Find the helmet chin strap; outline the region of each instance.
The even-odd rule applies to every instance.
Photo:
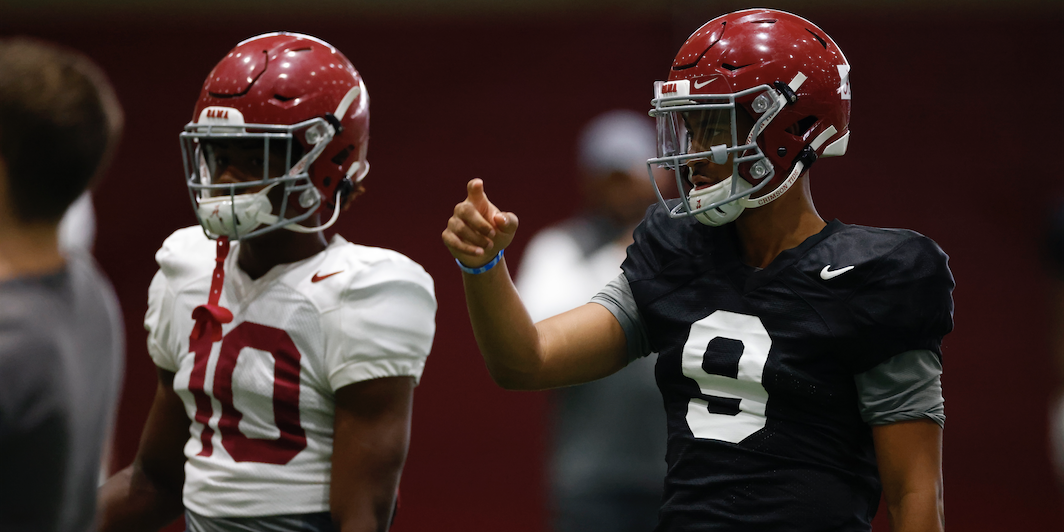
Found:
[[[715,209],[710,209],[694,216],[702,224],[715,227],[732,222],[747,208],[754,208],[766,205],[782,196],[811,165],[816,159],[816,151],[831,137],[837,133],[835,126],[830,126],[809,144],[799,156],[787,178],[778,186],[766,195],[753,199],[746,197],[721,205]],[[731,193],[731,181],[737,179],[737,192],[753,188],[744,178],[732,176],[711,187],[693,191],[689,196],[689,202],[697,202],[696,209],[704,202],[708,204],[728,197]]]
[[[333,214],[325,224],[315,227],[309,228],[296,224],[290,224],[284,227],[285,229],[299,233],[312,233],[322,231],[332,226],[337,220],[341,209],[340,206],[341,191],[340,187],[337,187],[336,197],[335,197]]]
[[[342,192],[341,187],[337,187],[333,213],[331,217],[325,224],[314,227],[307,227],[292,223],[284,226],[283,229],[303,234],[319,232],[329,228],[337,221],[340,210],[340,200]],[[261,223],[268,224],[273,224],[279,221],[279,217],[271,213],[263,213],[259,212],[256,219]]]
[[[340,208],[340,203],[343,187],[337,186],[333,214],[325,224],[310,228],[294,223],[286,225],[282,228],[295,232],[305,234],[324,231],[333,225],[338,219]],[[333,114],[335,120],[342,120],[353,102],[364,90],[364,85],[360,78],[359,85],[351,88],[344,96]],[[313,157],[308,156],[303,159],[308,165],[316,159],[335,135],[339,133],[342,128],[337,121],[335,126],[331,124],[332,132],[328,137],[323,136],[312,152]],[[368,163],[355,162],[344,178],[349,179],[354,172],[361,170],[358,181],[362,179],[368,171],[369,167]],[[278,217],[271,214],[259,216],[258,221],[269,224],[276,223]],[[309,189],[313,190],[314,200],[320,200],[320,193],[315,189]],[[299,203],[303,203],[302,196]],[[302,171],[302,167],[298,170]]]
[[[803,172],[809,168],[816,159],[816,151],[831,137],[837,133],[835,126],[830,126],[816,137],[802,152],[798,157],[789,175],[782,183],[769,193],[757,198],[742,197],[738,201],[739,205],[745,208],[754,208],[766,205],[777,199],[790,189]]]
[[[799,157],[787,178],[776,189],[761,197],[753,200],[745,196],[694,215],[697,220],[705,225],[716,227],[732,222],[748,207],[758,207],[773,201],[789,189],[802,173],[816,157],[815,151],[836,132],[833,126],[813,140],[811,151],[808,146]],[[765,92],[753,103],[756,110],[759,104],[769,112],[748,135],[746,143],[751,144],[768,126],[785,106],[795,103],[797,99],[796,92],[808,78],[799,71],[789,83],[775,82],[776,90],[772,98],[769,92]],[[743,192],[754,187],[736,172],[732,171],[734,175],[713,186],[698,190],[694,190],[688,195],[689,201],[697,204],[696,209],[700,207],[703,202],[711,204],[725,199],[732,195],[732,184],[734,180],[736,192]],[[712,147],[713,159],[716,164],[723,164],[728,155],[722,149],[719,154],[716,147]],[[768,159],[764,157],[757,164],[764,164]]]

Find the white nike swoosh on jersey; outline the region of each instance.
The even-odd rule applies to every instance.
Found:
[[[828,271],[831,266],[830,264],[821,269],[820,276],[823,280],[829,280],[833,278],[843,274],[855,268],[855,266],[853,265],[837,269],[838,270]]]
[[[718,78],[712,78],[708,80],[707,80],[700,84],[698,81],[694,81],[694,85],[693,83],[695,89],[700,89],[705,86],[714,81]]]

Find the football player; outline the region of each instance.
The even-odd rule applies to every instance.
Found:
[[[368,171],[369,95],[359,74],[343,54],[318,38],[292,33],[270,33],[240,43],[208,74],[190,122],[181,135],[189,193],[200,225],[175,231],[156,254],[160,269],[151,283],[145,320],[149,352],[158,369],[159,385],[134,463],[111,479],[101,490],[102,530],[156,530],[184,514],[189,531],[244,530],[379,531],[389,527],[408,444],[413,393],[433,341],[436,304],[432,279],[418,264],[394,251],[351,244],[338,235],[327,241],[322,233],[363,189],[361,183]]]
[[[952,329],[952,279],[945,254],[933,241],[913,231],[864,227],[824,221],[813,207],[808,170],[819,158],[844,154],[849,137],[850,93],[848,61],[833,40],[815,24],[787,12],[760,9],[735,12],[709,21],[684,42],[665,82],[657,82],[651,112],[658,119],[659,155],[647,163],[671,168],[682,197],[652,206],[637,229],[620,275],[584,306],[533,325],[510,281],[503,255],[519,224],[516,216],[491,204],[479,179],[468,182],[466,199],[457,205],[442,238],[461,268],[474,333],[493,378],[507,389],[545,389],[606,377],[636,358],[657,352],[656,377],[668,418],[668,466],[658,531],[705,530],[867,531],[884,492],[894,531],[942,530],[941,436],[944,419],[940,382],[942,337]]]

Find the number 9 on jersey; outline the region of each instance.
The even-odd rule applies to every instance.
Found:
[[[772,341],[759,317],[718,310],[708,316],[693,323],[682,354],[683,374],[697,383],[702,394],[710,397],[711,401],[701,398],[691,398],[685,419],[695,438],[717,440],[738,443],[764,427],[767,420],[765,416],[768,394],[762,384],[763,373]],[[732,359],[738,351],[737,364]]]

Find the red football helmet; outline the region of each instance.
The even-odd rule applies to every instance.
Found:
[[[811,22],[790,13],[766,9],[752,9],[731,13],[711,20],[690,36],[677,54],[667,82],[656,82],[651,114],[658,119],[658,157],[648,160],[648,168],[657,165],[674,169],[682,202],[670,211],[672,217],[693,216],[706,225],[720,225],[734,220],[745,208],[762,206],[781,196],[818,157],[844,155],[848,143],[850,107],[849,65],[841,50],[828,35]],[[696,161],[725,165],[731,160],[732,176],[713,186],[695,188],[684,194],[689,162]],[[700,123],[730,123],[731,144],[698,142],[700,132],[686,128],[696,112]],[[754,124],[744,139],[737,130],[737,116],[745,112]]]
[[[204,83],[192,120],[180,135],[188,186],[196,216],[209,237],[249,238],[281,227],[298,232],[321,231],[334,223],[344,199],[366,175],[370,167],[366,160],[369,126],[369,97],[362,78],[347,58],[328,43],[311,36],[281,32],[261,35],[241,42],[214,67]],[[235,143],[263,152],[256,162],[262,166],[262,180],[237,183],[218,183],[224,162],[214,155],[218,147]],[[329,222],[312,228],[298,224],[324,208],[334,209]],[[283,192],[278,210],[265,195],[278,186]],[[289,202],[297,201],[299,214],[289,216]],[[284,161],[284,168],[276,168],[278,161]]]

